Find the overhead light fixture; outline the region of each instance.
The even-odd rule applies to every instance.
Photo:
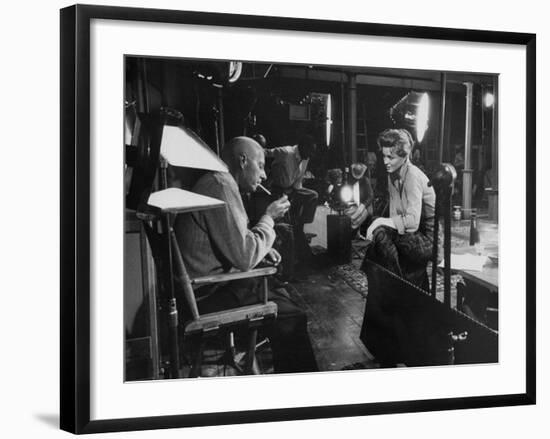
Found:
[[[411,91],[404,96],[394,105],[390,109],[390,116],[394,124],[399,127],[408,129],[415,138],[418,143],[421,143],[429,126],[429,120],[430,102],[428,92],[421,92]]]

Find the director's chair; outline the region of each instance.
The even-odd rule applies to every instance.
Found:
[[[182,114],[170,109],[162,109],[157,115],[140,115],[140,130],[137,145],[132,148],[127,145],[126,162],[132,169],[132,179],[126,199],[126,206],[137,210],[138,217],[142,220],[153,255],[161,289],[160,297],[161,321],[167,329],[169,343],[162,343],[168,353],[168,377],[175,378],[181,377],[180,356],[180,332],[184,339],[193,337],[197,341],[198,351],[192,362],[191,376],[199,376],[205,339],[225,334],[229,341],[233,340],[233,331],[238,328],[247,328],[248,334],[247,350],[244,367],[239,367],[234,355],[229,356],[231,365],[242,373],[256,373],[254,362],[258,327],[277,316],[277,304],[268,300],[267,276],[276,273],[276,268],[270,267],[241,272],[234,272],[193,279],[189,277],[172,226],[173,216],[224,206],[222,201],[175,187],[168,187],[168,166],[190,169],[199,169],[228,173],[227,167],[195,133],[184,126]],[[263,277],[264,299],[258,304],[225,310],[210,314],[200,315],[195,289],[202,285],[224,282],[252,277]],[[230,342],[227,352],[233,352],[235,346]],[[180,312],[183,319],[180,325]],[[155,191],[154,186],[162,189]]]

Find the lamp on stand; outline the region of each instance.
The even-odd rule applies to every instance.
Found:
[[[179,112],[163,108],[157,115],[141,115],[141,130],[137,147],[126,146],[127,165],[133,167],[133,177],[126,198],[126,207],[137,210],[137,217],[142,220],[149,234],[153,232],[155,225],[162,229],[164,242],[162,249],[167,265],[166,270],[170,275],[166,277],[165,294],[163,300],[166,304],[167,318],[169,330],[170,360],[170,378],[180,378],[180,370],[178,330],[178,312],[177,301],[172,273],[187,281],[182,283],[187,303],[195,303],[192,290],[188,288],[189,278],[184,265],[173,260],[180,255],[172,225],[173,215],[182,213],[199,211],[224,206],[223,201],[200,195],[180,188],[168,187],[168,165],[172,166],[224,172],[228,171],[226,166],[195,133],[183,126],[183,118]],[[193,317],[199,316],[196,307],[191,306],[190,312]],[[156,176],[158,176],[157,191],[153,191]]]

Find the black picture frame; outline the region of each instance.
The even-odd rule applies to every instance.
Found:
[[[61,352],[60,423],[63,430],[75,433],[90,433],[260,422],[412,412],[534,404],[536,399],[535,305],[536,287],[535,167],[536,115],[536,38],[534,34],[351,22],[149,9],[76,5],[61,10],[60,69],[61,97],[61,224]],[[199,25],[364,35],[452,41],[498,43],[526,46],[526,144],[529,151],[526,173],[526,293],[526,359],[525,393],[489,396],[308,407],[216,413],[187,414],[121,419],[90,420],[90,213],[90,22],[95,19],[190,24]]]

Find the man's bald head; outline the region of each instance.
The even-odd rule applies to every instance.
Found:
[[[261,146],[254,140],[248,137],[240,136],[232,139],[226,143],[221,153],[221,156],[223,160],[228,166],[231,169],[239,166],[240,158],[243,154],[247,156],[253,156],[263,152]]]
[[[241,136],[234,138],[227,142],[222,151],[221,155],[223,160],[227,165],[230,172],[237,182],[241,190],[245,192],[250,192],[255,191],[257,186],[262,180],[266,178],[264,167],[265,163],[264,152],[260,145],[254,140],[248,137]]]

